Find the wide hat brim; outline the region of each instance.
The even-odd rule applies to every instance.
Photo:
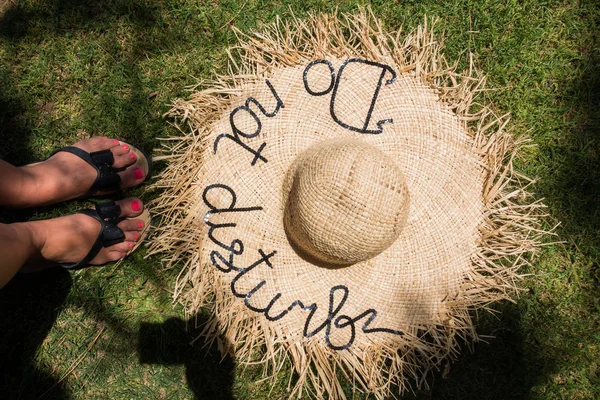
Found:
[[[170,251],[171,262],[187,260],[176,291],[193,313],[206,304],[213,307],[214,319],[205,326],[205,334],[213,339],[225,334],[232,346],[228,350],[247,362],[262,348],[264,362],[278,365],[288,357],[300,376],[295,388],[300,394],[309,380],[317,394],[343,395],[335,371],[339,365],[359,387],[386,398],[394,385],[405,388],[410,378],[421,385],[427,372],[455,356],[459,341],[477,338],[468,311],[514,294],[524,254],[532,252],[539,243],[538,213],[541,204],[533,202],[511,170],[515,142],[505,130],[506,121],[484,107],[473,113],[473,98],[482,87],[482,78],[462,77],[445,65],[431,31],[423,27],[400,43],[398,37],[384,32],[365,12],[342,20],[324,15],[284,27],[275,24],[257,38],[240,38],[243,62],[231,76],[221,77],[220,88],[199,92],[188,101],[177,103],[171,114],[189,121],[193,131],[169,151],[179,154],[163,174],[158,186],[169,188],[154,205],[165,218],[151,252]],[[392,245],[368,260],[340,268],[328,268],[301,254],[290,239],[283,222],[286,209],[286,176],[297,158],[308,149],[331,140],[351,137],[370,144],[392,158],[403,173],[411,196],[407,223]],[[346,174],[342,166],[333,174]]]

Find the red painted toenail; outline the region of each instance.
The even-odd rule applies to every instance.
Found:
[[[132,153],[129,153],[130,158],[134,161],[136,160],[136,156],[135,153],[131,152]]]
[[[128,150],[129,148],[130,147],[126,144],[122,146],[124,150]]]
[[[141,209],[141,202],[137,200],[131,202],[131,209],[134,211],[140,211]]]
[[[103,136],[103,138],[108,139],[108,137],[107,136]]]
[[[136,233],[134,235],[134,240],[137,241],[140,237],[140,235]]]
[[[132,241],[130,244],[129,242],[129,247],[132,248],[134,247],[134,243]]]
[[[137,168],[133,170],[133,174],[135,179],[142,179],[144,177],[144,173],[142,169],[141,168]]]
[[[125,258],[126,257],[126,253],[122,253],[121,256],[121,258]]]
[[[143,227],[143,222],[139,221],[141,222],[138,222],[137,227],[138,225],[138,229],[142,229]]]
[[[120,144],[119,143],[119,141],[115,139],[114,138],[113,143],[116,145]]]

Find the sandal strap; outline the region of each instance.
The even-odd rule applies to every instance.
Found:
[[[97,173],[97,177],[85,196],[91,195],[99,191],[116,191],[120,189],[121,177],[116,173],[120,170],[113,168],[114,156],[112,152],[108,149],[95,152],[89,153],[79,148],[72,146],[68,146],[59,149],[53,152],[52,155],[62,151],[70,153],[75,155],[87,162],[90,165],[96,169]]]
[[[113,200],[108,200],[110,201],[99,202],[95,204],[95,208],[100,218],[105,219],[115,219],[120,217],[121,211],[121,207]]]
[[[89,216],[101,223],[101,230],[99,234],[87,255],[79,262],[72,264],[60,264],[64,268],[74,270],[80,269],[88,266],[90,261],[98,254],[103,247],[108,247],[121,242],[125,241],[125,233],[117,225],[119,219],[115,217],[110,217],[106,219],[102,218],[97,210],[85,209],[77,212]],[[116,207],[120,207],[118,205],[114,204]],[[111,215],[115,215],[112,212]]]

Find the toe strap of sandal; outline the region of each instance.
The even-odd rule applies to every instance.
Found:
[[[97,191],[114,191],[119,190],[121,179],[117,172],[117,170],[113,168],[114,156],[109,149],[99,151],[90,153],[89,154],[98,172],[98,176],[91,188],[90,191],[94,192]]]
[[[121,208],[116,202],[111,200],[112,201],[107,201],[96,203],[95,206],[96,211],[100,217],[100,218],[105,219],[115,219],[119,217],[121,213]]]
[[[96,169],[97,173],[96,179],[88,191],[88,196],[99,191],[116,191],[120,189],[121,177],[116,173],[121,170],[113,168],[114,160],[114,154],[108,149],[95,152],[89,153],[79,148],[72,146],[68,146],[57,150],[52,154],[59,152],[68,152],[77,156],[85,161],[90,165]]]
[[[121,242],[125,241],[125,235],[122,229],[117,226],[119,219],[117,218],[120,213],[120,207],[113,201],[96,204],[96,210],[86,209],[77,212],[90,216],[101,223],[101,230],[92,247],[86,256],[80,262],[73,264],[60,264],[64,268],[74,270],[80,269],[88,266],[90,261],[98,254],[103,247],[108,247]]]

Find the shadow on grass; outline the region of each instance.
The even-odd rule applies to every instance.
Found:
[[[16,164],[28,162],[27,155],[28,144],[32,133],[22,117],[25,112],[25,107],[15,94],[10,92],[6,84],[10,80],[5,71],[0,71],[0,86],[3,88],[0,91],[0,139],[3,144],[0,148],[0,159]]]
[[[223,358],[216,344],[203,348],[204,344],[200,338],[192,346],[191,342],[199,333],[187,328],[194,326],[194,318],[187,323],[179,318],[171,318],[160,324],[143,323],[140,328],[138,342],[138,351],[140,363],[144,364],[173,365],[184,365],[186,370],[186,381],[188,386],[198,400],[205,399],[218,399],[229,400],[233,399],[232,389],[234,368],[234,361],[228,356]],[[206,322],[205,317],[199,316],[197,320],[199,324]]]
[[[539,182],[538,189],[547,199],[554,215],[561,219],[561,233],[573,251],[569,253],[585,255],[586,273],[590,273],[595,285],[592,295],[596,302],[600,297],[600,267],[598,261],[600,257],[600,33],[597,29],[589,32],[585,40],[579,40],[579,53],[571,62],[573,72],[571,81],[562,82],[562,89],[555,99],[564,113],[565,135],[557,139],[556,143],[541,144],[540,147],[553,164],[549,168],[552,172]],[[582,19],[590,21],[590,26],[600,26],[600,16],[597,3],[594,9],[592,3],[580,10]],[[598,312],[598,307],[592,307],[592,311]]]
[[[476,343],[473,347],[473,352],[463,348],[459,359],[450,365],[443,375],[441,371],[434,374],[431,392],[420,392],[415,396],[411,395],[405,396],[405,400],[414,399],[453,399],[476,400],[532,399],[531,388],[554,371],[554,363],[543,356],[534,345],[527,344],[528,332],[523,331],[521,317],[517,306],[508,303],[498,309],[502,312],[496,316],[483,313],[477,324],[478,332],[485,332],[495,337]]]
[[[96,2],[91,2],[83,0],[55,0],[42,4],[26,1],[13,4],[5,10],[0,20],[0,35],[16,42],[30,35],[35,35],[52,33],[59,34],[75,30],[91,29],[100,27],[105,28],[116,19],[124,18],[136,25],[143,27],[156,23],[158,3],[141,0],[116,0]],[[40,21],[44,29],[40,31],[39,27]]]
[[[69,399],[67,391],[59,382],[58,378],[38,366],[35,359],[36,353],[53,325],[72,285],[70,273],[63,269],[53,269],[40,273],[28,275],[18,275],[0,290],[0,391],[2,399],[36,399],[45,394],[44,399]]]

